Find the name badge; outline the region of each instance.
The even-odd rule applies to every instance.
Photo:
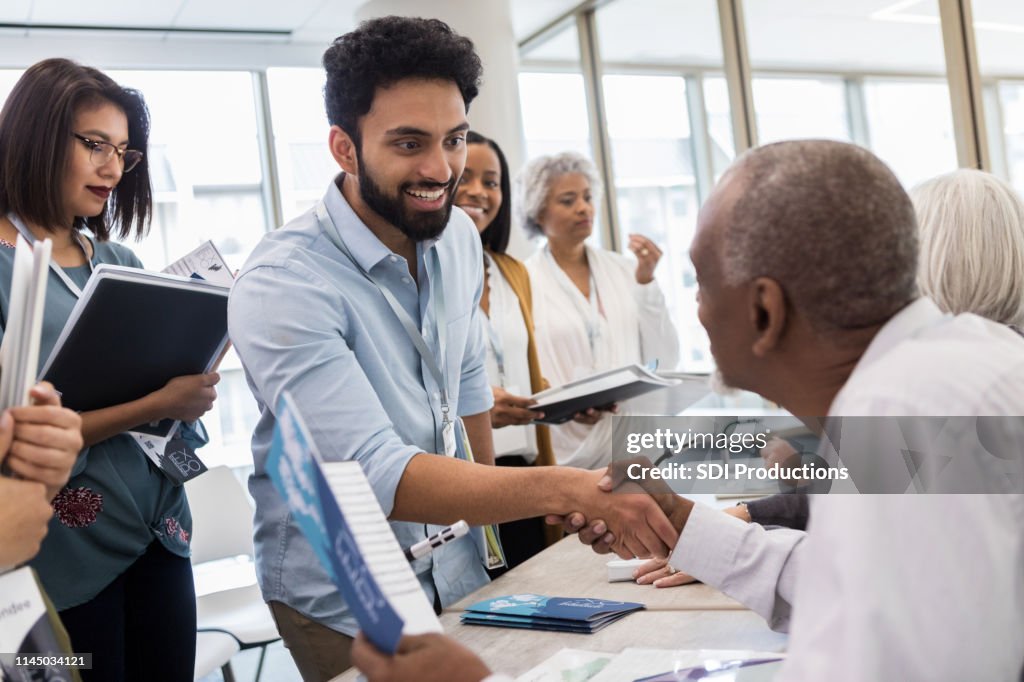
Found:
[[[443,425],[442,430],[444,449],[444,454],[449,457],[456,457],[456,439],[454,425],[454,421],[446,421]]]

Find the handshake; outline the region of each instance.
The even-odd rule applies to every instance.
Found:
[[[560,525],[569,533],[577,533],[581,542],[591,546],[595,552],[602,554],[613,552],[623,559],[642,558],[665,559],[670,555],[695,503],[675,494],[663,481],[644,476],[639,480],[631,480],[625,475],[630,466],[635,473],[637,464],[646,470],[654,467],[649,460],[641,457],[613,463],[604,471],[577,471],[580,480],[568,503],[570,509],[567,513],[546,515],[546,523]]]

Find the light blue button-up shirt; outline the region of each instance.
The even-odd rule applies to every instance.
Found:
[[[255,545],[258,578],[265,599],[279,601],[336,630],[353,636],[359,628],[266,474],[265,464],[275,425],[274,409],[283,390],[290,392],[324,460],[359,460],[385,513],[390,515],[397,487],[408,462],[415,454],[443,452],[439,387],[381,292],[359,272],[311,210],[263,238],[236,279],[229,302],[229,331],[261,413],[252,441],[255,470],[248,485],[256,502]],[[474,224],[456,208],[442,236],[416,246],[418,282],[412,280],[406,259],[388,250],[355,214],[339,190],[343,174],[330,184],[324,198],[328,213],[356,262],[391,291],[421,330],[428,347],[439,357],[436,312],[430,302],[429,249],[437,250],[443,286],[447,330],[445,356],[452,414],[473,415],[489,410],[494,400],[485,371],[485,350],[479,308],[483,280],[481,244]],[[487,582],[481,547],[469,539],[448,544],[412,565],[429,599],[447,606]],[[392,528],[401,546],[408,547],[441,528],[423,524],[392,522]]]

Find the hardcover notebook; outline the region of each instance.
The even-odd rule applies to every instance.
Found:
[[[42,370],[42,378],[51,382],[62,395],[63,405],[77,411],[94,410],[135,400],[161,388],[173,377],[208,372],[227,342],[227,304],[229,288],[205,281],[121,266],[102,264],[95,269]],[[164,438],[173,432],[178,422],[164,420],[158,429]],[[131,430],[153,432],[152,427],[141,426]]]
[[[560,424],[570,420],[575,413],[594,407],[603,407],[639,396],[652,391],[678,385],[680,379],[664,378],[636,364],[600,373],[534,394],[532,398],[539,401],[529,409],[543,412],[545,416],[536,422],[550,424]]]
[[[645,608],[642,603],[625,602],[586,598],[549,597],[541,595],[520,594],[505,596],[479,602],[467,607],[461,618],[462,623],[467,624],[565,632],[594,633],[631,612]]]

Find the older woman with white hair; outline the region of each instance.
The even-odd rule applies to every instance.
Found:
[[[1024,203],[1010,185],[991,174],[971,169],[962,169],[924,182],[910,192],[918,218],[920,247],[918,281],[923,294],[934,300],[944,312],[955,313],[970,312],[1017,328],[1024,327]]]
[[[602,371],[634,363],[647,363],[657,359],[661,368],[673,369],[679,361],[679,340],[653,273],[662,253],[652,241],[640,235],[630,235],[629,249],[636,255],[636,263],[617,253],[591,247],[585,242],[592,233],[596,201],[602,187],[592,162],[573,151],[531,160],[517,178],[519,221],[531,236],[544,236],[548,240],[544,248],[526,261],[534,293],[534,324],[539,358],[548,382],[556,386]],[[574,421],[551,429],[552,446],[559,464],[590,468],[610,463],[610,420],[604,419],[593,424]]]

